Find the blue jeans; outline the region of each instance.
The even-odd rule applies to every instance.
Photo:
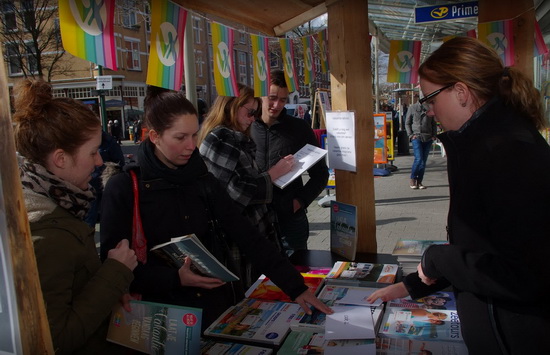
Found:
[[[412,166],[410,178],[422,182],[425,170],[426,164],[433,141],[431,140],[423,142],[419,139],[413,139],[412,143],[414,155],[415,158]]]

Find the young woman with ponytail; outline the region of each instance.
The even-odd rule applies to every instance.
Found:
[[[420,66],[420,85],[424,95],[423,102],[446,131],[438,136],[447,151],[450,194],[450,206],[447,224],[449,244],[429,247],[425,252],[417,272],[406,276],[403,282],[378,291],[370,298],[387,300],[406,295],[419,298],[452,285],[456,296],[461,332],[470,354],[539,354],[541,349],[550,349],[550,309],[546,304],[548,281],[546,260],[550,251],[550,148],[539,132],[545,125],[541,96],[527,77],[516,68],[503,66],[497,54],[476,39],[461,37],[447,41]]]

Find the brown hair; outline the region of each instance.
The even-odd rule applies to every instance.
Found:
[[[76,100],[69,98],[53,98],[51,85],[43,81],[26,79],[17,86],[15,97],[15,112],[13,119],[16,124],[15,129],[15,141],[18,152],[33,162],[45,166],[47,155],[57,149],[62,149],[71,155],[76,153],[77,149],[93,135],[101,126],[100,120],[87,106]]]
[[[275,85],[281,88],[287,88],[287,85],[285,77],[284,72],[283,70],[278,69],[270,72],[270,83],[271,85]]]
[[[504,67],[497,53],[475,38],[463,37],[455,37],[441,45],[419,68],[419,75],[429,81],[437,84],[446,85],[462,82],[471,90],[478,101],[483,102],[498,94],[505,100],[506,104],[511,106],[519,112],[527,116],[539,130],[545,126],[542,107],[542,101],[540,93],[534,86],[531,80],[514,67]]]
[[[259,111],[261,108],[261,102],[260,98],[254,97],[254,90],[248,86],[240,83],[238,84],[239,92],[239,96],[235,97],[225,96],[218,96],[212,106],[200,130],[198,144],[216,127],[222,125],[234,130],[240,131],[238,120],[238,110],[247,103],[250,99],[254,99],[258,104],[258,111],[255,117],[259,117]],[[249,133],[249,129],[244,133],[248,135]]]
[[[178,116],[190,114],[198,117],[196,108],[193,105],[180,91],[173,91],[154,86],[148,86],[146,96],[144,103],[145,108],[144,117],[145,125],[150,129],[154,129],[160,136],[167,129],[171,128],[174,121]]]

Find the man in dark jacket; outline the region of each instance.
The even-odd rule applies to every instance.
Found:
[[[290,154],[294,154],[306,144],[319,145],[314,133],[310,126],[303,120],[286,114],[284,106],[287,102],[289,91],[285,81],[284,72],[280,70],[276,70],[271,73],[269,95],[262,98],[262,116],[251,125],[251,135],[257,146],[256,160],[261,171],[266,171],[278,162],[280,158]],[[303,249],[307,249],[307,242],[309,235],[309,225],[306,212],[306,208],[323,190],[326,186],[328,178],[328,170],[324,158],[308,170],[309,179],[305,185],[300,177],[283,189],[274,188],[272,206],[277,215],[282,235],[282,243],[289,251]]]

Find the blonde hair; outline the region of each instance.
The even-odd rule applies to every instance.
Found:
[[[78,148],[91,137],[102,126],[96,114],[82,103],[70,98],[53,98],[51,85],[41,80],[32,80],[26,79],[17,86],[15,96],[15,111],[13,119],[16,124],[15,129],[15,141],[17,151],[31,161],[45,166],[46,158],[50,153],[57,149],[62,149],[69,154],[75,154]]]
[[[495,51],[476,39],[467,37],[455,37],[441,45],[419,68],[419,75],[431,82],[443,85],[448,85],[458,82],[464,82],[473,93],[478,102],[483,102],[498,94],[504,99],[505,103],[524,115],[539,129],[543,128],[546,124],[543,116],[542,99],[540,92],[535,88],[531,80],[514,67],[504,67],[499,57]]]
[[[256,113],[256,117],[260,115],[261,102],[260,98],[254,96],[254,90],[248,86],[238,83],[239,93],[239,97],[218,96],[207,115],[199,133],[198,146],[202,142],[207,135],[215,128],[222,125],[234,130],[240,131],[238,120],[238,110],[243,106],[251,99],[255,100],[258,104],[258,112]],[[249,129],[243,133],[249,135]]]

